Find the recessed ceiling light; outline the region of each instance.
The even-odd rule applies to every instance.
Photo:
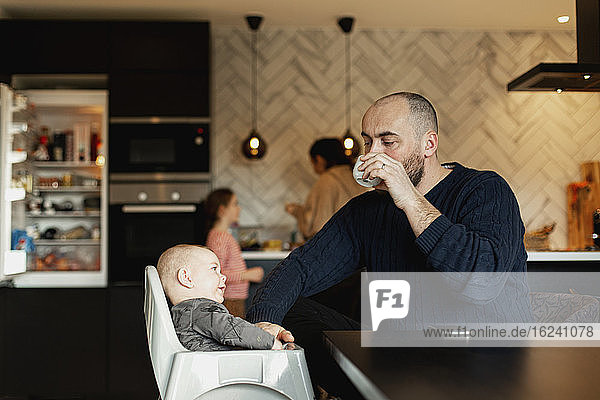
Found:
[[[591,74],[584,74],[583,77],[583,79],[587,80],[591,78]]]
[[[557,17],[557,21],[562,24],[567,23],[570,19],[571,18],[567,15],[564,15]]]

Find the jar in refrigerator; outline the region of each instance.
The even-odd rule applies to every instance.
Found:
[[[17,175],[17,187],[21,187],[24,188],[27,193],[32,193],[33,189],[33,175],[31,174],[26,171],[19,171]]]
[[[64,174],[62,178],[62,185],[68,187],[72,186],[72,174],[68,173],[66,174]]]
[[[59,131],[55,131],[53,137],[53,151],[52,153],[54,161],[64,161],[65,147],[65,139],[66,141],[65,133]]]
[[[46,126],[41,126],[41,133],[39,137],[39,142],[35,151],[33,154],[34,159],[38,161],[48,161],[50,157],[48,149],[49,144],[48,127]]]

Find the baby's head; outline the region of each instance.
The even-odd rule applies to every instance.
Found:
[[[220,273],[220,263],[217,257],[211,250],[202,246],[181,244],[170,248],[163,252],[158,260],[157,267],[160,279],[167,296],[174,305],[188,299],[197,298],[207,298],[222,304],[224,298],[226,276]]]

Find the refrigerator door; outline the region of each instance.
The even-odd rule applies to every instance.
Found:
[[[11,250],[12,242],[13,202],[25,199],[25,189],[13,183],[13,164],[22,162],[26,160],[27,155],[26,150],[14,147],[14,138],[18,130],[13,124],[13,113],[26,106],[25,98],[17,95],[6,85],[0,83],[0,282],[7,281],[15,275],[26,272],[26,250]]]

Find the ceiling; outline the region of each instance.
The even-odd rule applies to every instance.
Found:
[[[261,13],[265,18],[264,26],[291,27],[335,27],[336,18],[343,15],[355,16],[356,28],[436,29],[527,30],[575,30],[575,0],[506,0],[500,1],[480,0],[266,0],[54,0],[0,0],[0,16],[9,18],[118,19],[210,20],[214,25],[245,26],[243,15],[250,13]],[[566,24],[557,24],[556,17],[563,14],[571,15],[571,20]]]

